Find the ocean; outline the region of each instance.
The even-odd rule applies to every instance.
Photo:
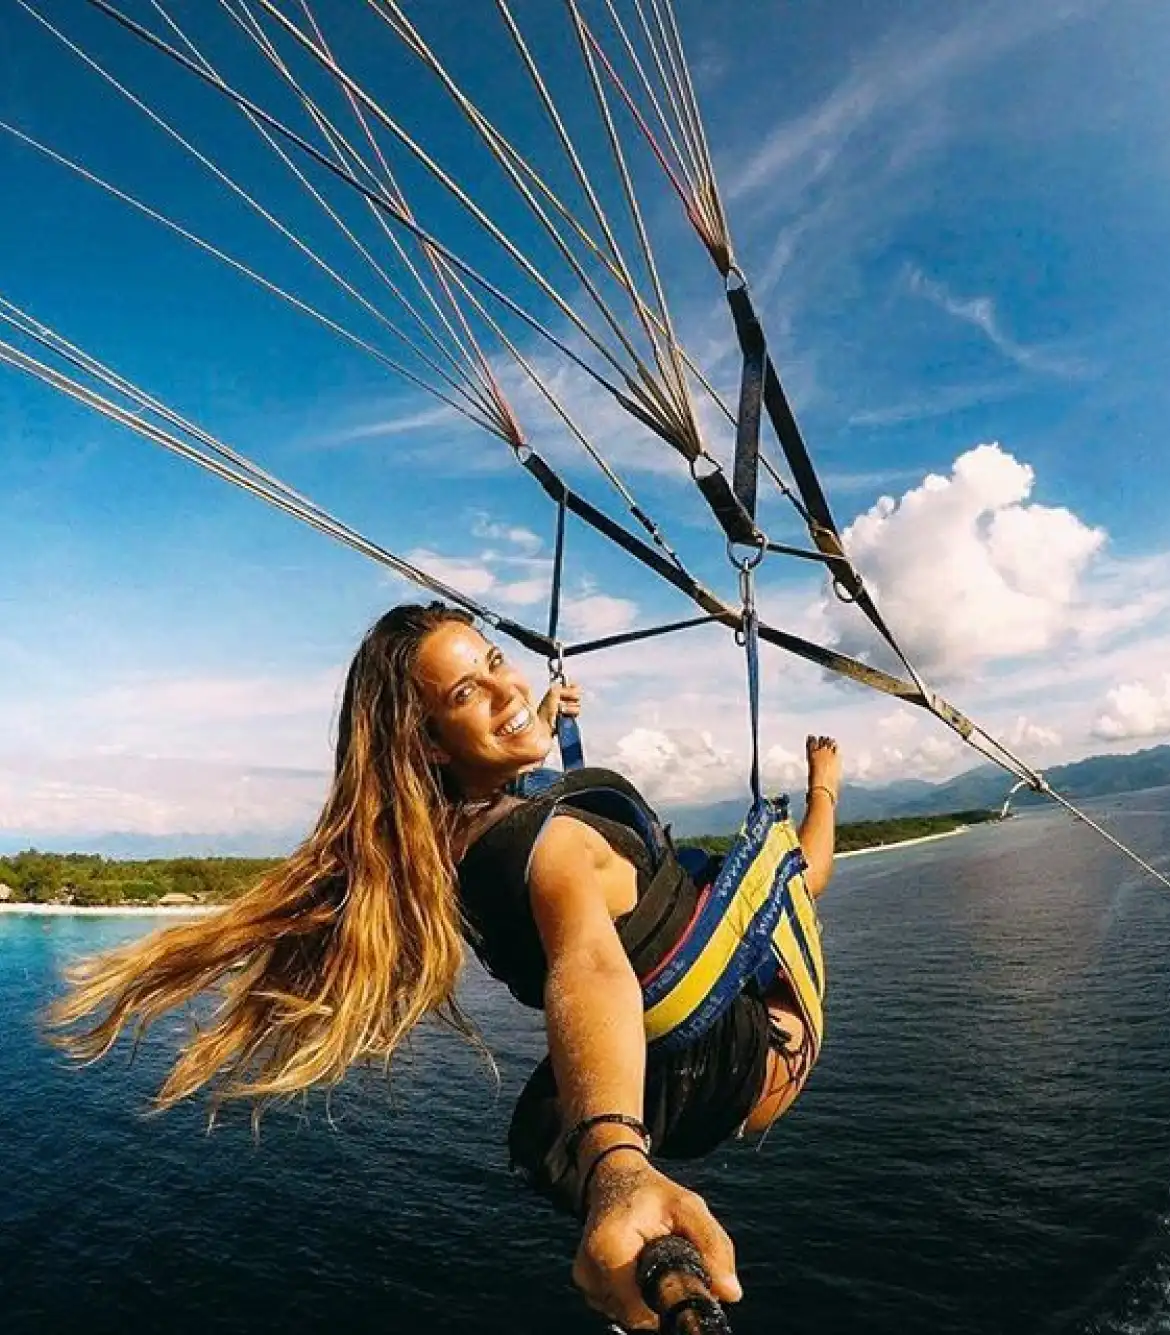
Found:
[[[759,1149],[737,1144],[679,1175],[703,1194],[736,1241],[745,1300],[731,1311],[736,1335],[848,1332],[946,1335],[1153,1335],[1170,1327],[1170,896],[1063,813],[1031,813],[948,840],[844,861],[822,905],[831,984],[826,1051],[801,1100]],[[36,1014],[57,989],[62,964],[150,929],[141,920],[0,916],[0,1322],[4,1335],[128,1332],[229,1335],[387,1332],[594,1335],[602,1329],[568,1282],[576,1227],[528,1196],[508,1174],[503,1141],[512,1099],[542,1049],[540,1022],[474,971],[465,996],[502,1066],[500,1092],[474,1053],[443,1033],[424,1033],[391,1075],[360,1074],[332,1099],[269,1114],[256,1141],[242,1109],[207,1136],[201,1108],[143,1116],[178,1027],[164,1025],[129,1062],[126,1047],[97,1067],[74,1072],[37,1038]],[[1170,789],[1089,804],[1156,866],[1170,865]]]

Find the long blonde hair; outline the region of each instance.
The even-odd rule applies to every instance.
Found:
[[[472,622],[465,613],[436,603],[395,607],[368,632],[349,669],[339,718],[334,781],[315,829],[295,853],[220,913],[162,931],[67,970],[71,988],[47,1013],[53,1041],[83,1063],[103,1057],[131,1022],[138,1036],[168,1011],[212,990],[221,998],[211,1023],[184,1045],[153,1103],[160,1111],[210,1085],[212,1113],[227,1099],[252,1099],[257,1117],[267,1101],[338,1083],[355,1062],[378,1059],[386,1063],[417,1023],[431,1013],[483,1048],[454,995],[465,954],[450,837],[451,803],[426,745],[426,716],[412,670],[421,640],[447,621]]]

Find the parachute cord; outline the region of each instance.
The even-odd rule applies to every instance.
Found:
[[[545,635],[488,609],[481,604],[368,539],[314,504],[302,501],[290,488],[269,486],[239,470],[217,461],[165,430],[145,420],[0,339],[0,360],[38,379],[88,407],[135,432],[155,444],[191,462],[346,545],[414,583],[459,606],[538,653],[549,653],[553,647]]]
[[[656,347],[658,337],[672,337],[663,312],[653,310],[641,295],[611,225],[543,76],[512,15],[505,0],[496,0],[496,4],[574,173],[606,240],[612,260],[608,259],[582,230],[582,238],[630,297],[636,314],[651,346]]]
[[[608,364],[623,377],[632,393],[641,400],[646,390],[651,396],[643,401],[650,412],[661,411],[665,405],[654,401],[660,397],[650,378],[646,377],[641,387],[631,379],[628,370],[537,267],[486,212],[420,144],[306,34],[269,0],[257,0],[258,4],[343,87],[350,91],[385,129],[390,131],[501,247]],[[112,16],[118,12],[105,0],[87,0]],[[646,370],[631,351],[641,377]],[[563,244],[555,230],[551,233],[563,250]],[[497,160],[508,169],[505,160],[497,154]],[[626,337],[615,328],[624,345]],[[673,429],[668,416],[662,420]],[[608,314],[603,303],[602,314]]]
[[[344,169],[348,161],[379,189],[388,183],[400,205],[405,205],[380,148],[358,106],[347,93],[347,99],[383,170],[384,180],[378,174],[307,93],[280,56],[244,0],[237,0],[243,17],[230,7],[229,0],[220,0],[221,6],[292,90],[330,147],[336,162]],[[495,401],[491,386],[484,381],[475,357],[468,349],[402,243],[390,227],[382,211],[364,196],[362,202],[418,287],[462,360],[462,366],[439,335],[396,284],[389,284],[394,294],[435,345],[460,368],[459,373],[474,381],[477,377],[490,398]],[[312,15],[302,0],[307,16],[320,36]]]
[[[588,271],[584,268],[523,179],[521,174],[529,176],[596,254],[601,250],[564,205],[508,141],[464,94],[394,0],[368,0],[369,5],[413,54],[435,73],[458,108],[480,136],[487,149],[508,175],[514,187],[542,226],[626,353],[649,394],[659,396],[659,387]],[[456,187],[453,178],[438,177],[449,189]],[[636,290],[628,289],[636,308],[639,300]],[[343,72],[334,62],[330,71],[336,77]],[[664,400],[661,407],[666,410],[669,402]]]
[[[181,224],[1,118],[0,129],[24,144],[167,229],[315,321],[426,393],[438,399],[476,425],[494,435],[500,434],[496,426],[421,377],[409,368],[301,298],[283,288],[259,272]]]
[[[344,183],[372,202],[420,241],[479,286],[639,418],[671,442],[670,426],[654,416],[652,411],[635,402],[524,307],[420,225],[383,189],[374,189],[362,183],[352,172],[339,166],[307,140],[223,80],[209,75],[181,52],[131,18],[107,0],[85,0],[91,6],[199,78],[236,105],[253,111],[262,121]],[[641,391],[604,345],[597,344],[570,308],[570,318],[622,378],[631,393],[641,397]],[[563,304],[563,298],[550,289],[549,297]],[[371,101],[357,88],[367,106]]]
[[[703,448],[698,426],[678,351],[678,341],[674,331],[662,283],[636,190],[592,51],[585,37],[577,0],[566,0],[567,7],[573,19],[580,49],[587,68],[590,83],[602,120],[641,251],[643,263],[649,276],[659,315],[666,332],[664,349],[654,340],[654,355],[664,382],[673,394],[675,407],[684,435],[686,449],[674,442],[688,460],[693,460]]]
[[[333,222],[456,374],[471,386],[466,392],[474,396],[485,415],[492,415],[494,403],[489,387],[478,380],[478,367],[457,340],[452,341],[464,358],[462,362],[425,319],[387,271],[280,144],[276,136],[250,112],[241,108],[242,113],[293,175]],[[230,7],[229,0],[220,0],[220,6],[299,94],[306,109],[312,117],[316,107],[295,81],[242,0],[240,6],[246,22]],[[346,153],[352,161],[362,162],[361,156],[325,117],[313,117],[338,162],[344,163]],[[213,74],[219,73],[167,12],[159,0],[150,1],[205,70]],[[486,399],[478,399],[479,390],[486,392]],[[366,171],[373,176],[368,164],[362,163]]]
[[[101,64],[73,41],[26,0],[15,0],[21,7],[73,53],[207,170],[239,199],[273,228],[377,321],[397,337],[457,393],[466,392],[400,328],[343,276],[233,178]],[[191,62],[191,67],[205,78],[218,82],[218,76],[208,75]]]

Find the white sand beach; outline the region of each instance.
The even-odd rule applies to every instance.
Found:
[[[92,906],[28,903],[0,903],[0,914],[18,914],[38,916],[71,916],[180,917],[205,916],[217,912],[221,906],[205,905],[177,906],[147,906],[135,905],[113,906]]]
[[[950,838],[969,831],[971,826],[961,825],[953,829],[938,833],[890,843],[879,844],[864,848],[838,853],[834,856],[837,860],[884,852],[888,852],[912,846]]]

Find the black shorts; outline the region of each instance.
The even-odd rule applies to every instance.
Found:
[[[767,1005],[753,992],[744,992],[703,1037],[679,1051],[648,1056],[643,1118],[652,1138],[652,1154],[667,1159],[693,1159],[705,1156],[738,1130],[759,1100],[767,1074],[769,1025]],[[547,1057],[536,1069],[519,1096],[508,1134],[511,1165],[537,1192],[570,1213],[578,1213],[578,1177],[565,1152],[562,1120],[551,1062]]]

